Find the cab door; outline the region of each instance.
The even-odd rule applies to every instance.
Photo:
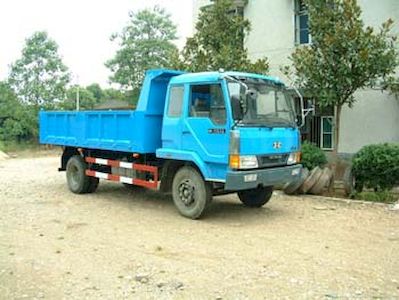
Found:
[[[182,134],[181,136],[183,107],[184,107],[185,91],[184,85],[171,85],[168,92],[167,99],[168,99],[165,114],[163,121],[162,136],[162,147],[177,150],[181,150],[181,142]]]
[[[183,119],[181,141],[183,150],[196,153],[205,164],[211,172],[213,179],[223,178],[228,160],[229,137],[228,122],[226,104],[226,87],[220,83],[216,83],[205,83],[191,84],[188,86],[187,117]]]

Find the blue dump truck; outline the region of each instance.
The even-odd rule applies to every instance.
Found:
[[[95,192],[100,178],[172,193],[174,203],[181,215],[195,220],[202,215],[215,195],[236,193],[244,205],[251,207],[260,207],[267,203],[272,196],[273,186],[297,180],[301,173],[300,156],[300,137],[292,98],[285,85],[276,78],[256,74],[237,72],[217,72],[187,73],[170,70],[149,70],[146,74],[136,110],[56,111],[41,111],[39,116],[40,122],[40,143],[58,145],[64,147],[59,171],[65,171],[69,189],[74,193],[82,194]]]

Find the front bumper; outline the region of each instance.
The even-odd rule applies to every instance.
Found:
[[[302,165],[298,164],[296,165],[274,168],[262,169],[258,169],[246,171],[228,171],[224,189],[231,191],[252,189],[258,187],[259,185],[264,186],[271,186],[283,184],[297,180],[301,176]]]

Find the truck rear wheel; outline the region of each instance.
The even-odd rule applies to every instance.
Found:
[[[172,190],[173,199],[174,203],[181,215],[193,219],[198,219],[202,215],[212,198],[212,194],[211,185],[204,180],[197,170],[191,167],[185,166],[178,170],[173,179]]]
[[[86,164],[81,156],[75,155],[70,158],[67,163],[66,170],[67,183],[69,188],[73,193],[80,194],[89,192],[89,187],[93,192],[97,186],[94,180],[92,182],[91,177],[85,176]]]
[[[271,186],[267,186],[269,187],[259,187],[255,189],[240,191],[238,193],[239,198],[244,205],[250,207],[256,207],[258,208],[264,205],[269,201],[271,197],[273,192],[273,187]]]
[[[93,177],[89,177],[90,182],[87,190],[87,193],[91,193],[95,192],[99,184],[99,178]]]

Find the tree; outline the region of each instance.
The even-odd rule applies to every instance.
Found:
[[[383,88],[387,90],[398,99],[399,99],[399,77],[391,76],[384,82],[384,84]]]
[[[310,33],[312,38],[312,45],[296,48],[291,57],[296,84],[306,89],[316,100],[321,107],[335,106],[335,124],[334,128],[335,144],[335,154],[338,150],[339,142],[341,110],[344,105],[353,106],[356,100],[354,94],[357,90],[375,84],[376,80],[388,78],[398,65],[398,54],[395,48],[396,37],[391,34],[393,23],[391,19],[382,24],[380,29],[377,33],[372,27],[365,27],[361,17],[361,10],[356,0],[307,0],[306,3],[308,8]],[[289,68],[285,68],[286,74],[290,72]]]
[[[126,106],[128,104],[134,105],[137,101],[135,101],[138,96],[135,92],[136,90],[127,91],[123,91],[116,89],[110,88],[102,89],[98,83],[94,83],[86,87],[82,86],[73,86],[67,89],[66,98],[57,105],[57,108],[65,110],[76,110],[76,105],[77,91],[79,87],[79,101],[81,110],[88,110],[95,109],[97,105],[101,104],[105,102],[114,100],[119,101],[126,102]]]
[[[19,102],[15,93],[6,82],[0,82],[0,140],[7,141],[18,141],[32,139],[37,136],[37,120],[36,113],[28,106],[24,106]]]
[[[79,89],[79,108],[82,110],[87,110],[92,109],[103,99],[97,99],[91,90],[87,87],[88,88],[77,86],[73,86],[69,88],[68,88],[66,92],[66,98],[59,104],[59,108],[66,110],[74,110],[76,109],[76,105],[78,89]]]
[[[125,102],[134,106],[137,102],[138,101],[139,89],[136,89],[125,91],[118,90],[118,89],[109,88],[104,90],[104,96],[107,101],[110,100],[116,100]]]
[[[58,47],[55,41],[49,38],[47,32],[37,32],[28,38],[22,51],[22,57],[12,64],[9,78],[9,82],[11,86],[15,91],[22,102],[26,104],[33,105],[37,110],[39,106],[44,106],[48,107],[53,105],[55,100],[60,100],[64,99],[66,86],[70,80],[70,76],[66,67],[63,63],[58,53]]]
[[[97,101],[98,103],[102,102],[104,97],[104,93],[99,84],[98,83],[94,83],[86,87],[87,90],[91,92],[94,97]]]
[[[156,6],[152,9],[145,9],[136,13],[130,12],[129,15],[130,19],[128,24],[124,27],[121,33],[115,34],[111,37],[111,41],[118,41],[120,49],[116,53],[115,57],[106,62],[106,66],[110,69],[113,74],[110,78],[111,82],[119,83],[123,88],[130,89],[136,89],[140,87],[144,78],[145,71],[152,68],[164,68],[170,66],[170,59],[177,50],[176,46],[172,42],[176,38],[176,27],[171,20],[169,15],[161,8]]]
[[[191,71],[198,71],[217,70],[221,68],[230,70],[245,71],[266,74],[269,68],[267,58],[262,58],[252,63],[249,59],[247,50],[244,46],[244,40],[246,36],[250,31],[250,22],[238,14],[233,11],[233,0],[215,0],[211,5],[202,7],[199,14],[198,20],[195,26],[196,32],[192,38],[188,38],[185,46],[182,52],[182,63],[180,66]]]

